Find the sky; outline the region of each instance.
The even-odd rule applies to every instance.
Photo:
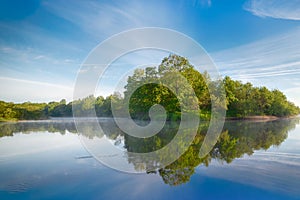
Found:
[[[0,13],[0,100],[15,102],[22,102],[26,101],[41,102],[57,101],[64,98],[71,102],[73,95],[73,89],[81,65],[89,54],[97,45],[113,35],[133,28],[154,27],[166,28],[181,32],[192,38],[204,48],[216,64],[221,76],[229,76],[236,80],[244,82],[250,82],[256,86],[266,86],[270,89],[278,89],[284,92],[288,99],[300,107],[300,0],[242,0],[238,1],[220,0],[160,0],[146,1],[142,0],[120,1],[109,0],[97,1],[29,0],[25,1],[17,0],[1,0]],[[99,94],[106,96],[112,93],[114,80],[118,79],[118,69],[114,69],[106,78],[106,82]],[[160,53],[161,59],[164,54]],[[158,59],[157,55],[154,59]]]

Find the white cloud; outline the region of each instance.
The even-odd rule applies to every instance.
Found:
[[[244,9],[259,17],[268,17],[280,19],[295,20],[300,20],[300,0],[251,0],[245,4]]]

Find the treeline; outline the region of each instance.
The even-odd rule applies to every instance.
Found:
[[[95,110],[98,117],[108,117],[112,116],[111,103],[113,103],[115,108],[119,110],[129,107],[130,114],[133,118],[140,119],[149,119],[149,109],[155,104],[159,104],[163,106],[167,112],[167,116],[168,120],[179,120],[181,115],[181,106],[180,101],[187,104],[192,102],[192,106],[200,109],[200,113],[195,113],[205,119],[209,119],[211,112],[211,98],[217,99],[217,103],[219,98],[213,91],[219,91],[222,84],[226,93],[226,103],[217,105],[227,110],[227,117],[242,117],[260,115],[265,115],[283,117],[296,115],[300,113],[300,108],[289,102],[284,94],[278,90],[270,90],[265,87],[255,87],[250,83],[244,83],[233,80],[227,76],[221,81],[212,81],[207,72],[201,73],[194,69],[187,59],[177,55],[172,54],[163,59],[161,64],[157,67],[148,67],[144,69],[136,69],[132,76],[128,77],[127,85],[125,87],[124,98],[119,94],[114,94],[105,98],[101,96],[95,97],[92,95],[85,98],[68,103],[64,99],[59,102],[41,103],[35,103],[27,102],[19,104],[11,103],[0,101],[0,120],[11,120],[46,119],[50,117],[72,117],[74,112],[75,116],[91,116],[88,114]],[[185,79],[195,92],[196,98],[194,99],[189,91],[186,87]],[[175,74],[180,74],[185,80],[179,77]],[[169,85],[172,90],[163,85]],[[125,105],[127,101],[130,105]],[[75,111],[71,109],[75,106]],[[208,86],[210,87],[210,92]]]
[[[256,115],[265,115],[281,117],[291,116],[298,115],[300,111],[299,107],[295,106],[295,104],[287,100],[286,96],[282,92],[277,89],[269,91],[266,87],[255,87],[250,83],[243,84],[242,82],[233,80],[229,77],[225,77],[223,81],[226,93],[227,105],[227,116],[236,117],[242,117]]]
[[[210,119],[211,102],[211,98],[214,98],[217,105],[227,110],[227,117],[242,117],[260,115],[265,115],[283,117],[296,115],[300,113],[300,109],[291,102],[289,102],[284,94],[278,90],[269,90],[265,87],[255,87],[250,83],[243,84],[242,82],[233,80],[227,76],[220,81],[212,81],[207,72],[201,73],[194,69],[187,59],[176,55],[171,55],[168,57],[164,58],[161,64],[157,67],[149,67],[145,69],[139,69],[135,70],[134,74],[128,78],[125,94],[125,99],[130,97],[130,112],[132,116],[141,119],[148,118],[148,111],[151,106],[155,104],[162,104],[167,111],[169,119],[176,119],[180,118],[180,108],[179,99],[191,98],[189,92],[183,88],[185,86],[183,81],[174,74],[175,71],[182,75],[192,87],[197,97],[197,105],[200,109],[200,117]],[[220,96],[223,92],[217,93],[213,93],[218,90],[223,87],[226,93],[226,103],[223,104]],[[173,93],[170,89],[160,84],[155,83],[166,83],[174,89]],[[138,88],[135,92],[131,91]],[[207,85],[211,86],[209,90]]]
[[[111,111],[111,101],[117,101],[121,102],[121,98],[115,94],[109,96],[105,98],[101,96],[96,98],[93,96],[89,96],[83,99],[74,101],[68,103],[67,104],[65,98],[59,102],[39,103],[35,103],[27,102],[18,104],[16,103],[0,101],[0,121],[15,120],[30,120],[47,119],[53,117],[72,117],[73,115],[72,106],[75,105],[76,107],[77,116],[87,116],[86,113],[95,110],[98,117],[107,117],[112,116]]]

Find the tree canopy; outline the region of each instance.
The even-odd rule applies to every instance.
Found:
[[[249,83],[244,83],[234,80],[227,76],[222,79],[221,83],[217,81],[212,80],[207,72],[198,72],[190,62],[185,58],[171,53],[168,57],[164,58],[159,66],[146,67],[145,69],[136,69],[132,75],[128,77],[127,83],[125,87],[124,98],[119,94],[113,94],[105,98],[101,96],[97,97],[91,95],[85,98],[66,103],[64,99],[59,102],[39,103],[34,103],[28,102],[17,104],[9,102],[0,101],[0,120],[27,120],[46,119],[50,117],[63,117],[80,116],[84,117],[95,111],[98,117],[112,117],[111,103],[114,103],[114,107],[121,110],[123,106],[128,106],[131,117],[138,119],[149,119],[149,110],[153,105],[158,104],[162,105],[167,112],[167,120],[180,120],[182,105],[188,102],[192,102],[196,110],[200,110],[199,116],[204,119],[209,119],[211,114],[211,98],[216,98],[208,88],[208,84],[211,90],[219,90],[222,83],[226,94],[226,105],[219,105],[227,108],[227,117],[242,117],[260,115],[267,115],[271,116],[284,117],[296,115],[300,114],[300,108],[293,103],[287,100],[286,96],[279,90],[270,90],[265,87],[256,87]],[[197,99],[191,99],[192,96],[182,78],[175,74],[178,74],[185,78],[195,93]],[[76,105],[76,110],[72,110],[72,105]],[[129,101],[129,105],[124,104]],[[168,84],[169,88],[164,85]]]
[[[280,90],[270,90],[265,87],[255,87],[250,83],[243,83],[240,81],[236,81],[227,76],[223,78],[222,83],[212,80],[207,72],[197,72],[187,59],[177,55],[172,54],[168,57],[164,58],[161,64],[157,67],[149,67],[145,69],[136,69],[132,76],[128,76],[128,81],[125,87],[125,98],[131,98],[129,108],[132,117],[140,119],[148,119],[148,112],[150,107],[155,104],[162,104],[168,113],[168,119],[178,119],[180,116],[180,107],[178,99],[182,97],[188,98],[189,94],[186,93],[184,89],[180,91],[178,88],[184,86],[180,80],[175,78],[172,73],[177,72],[187,79],[188,82],[192,87],[197,97],[197,105],[201,111],[199,115],[204,118],[209,118],[211,109],[211,98],[214,98],[208,88],[209,84],[211,90],[218,90],[221,83],[226,93],[226,108],[228,117],[241,117],[259,115],[265,115],[283,117],[296,115],[300,113],[300,109],[293,103],[288,101],[285,95]],[[173,85],[175,89],[175,94],[162,84],[153,84],[153,79],[157,83],[162,83],[167,79],[169,84]],[[132,94],[131,96],[127,94]]]

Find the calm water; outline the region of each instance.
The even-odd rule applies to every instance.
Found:
[[[96,140],[108,141],[124,152],[147,152],[159,149],[171,141],[178,128],[178,124],[169,122],[157,137],[146,139],[137,139],[124,135],[115,125],[111,119],[100,119],[100,123],[104,130],[105,134],[96,132],[92,125],[83,120],[82,132],[79,136],[71,119],[61,119],[57,120],[13,123],[0,123],[0,199],[203,199],[207,198],[270,199],[300,199],[300,130],[299,119],[290,119],[267,122],[226,122],[224,129],[212,151],[204,158],[199,158],[198,154],[207,128],[206,124],[201,125],[193,143],[190,147],[178,160],[162,169],[148,170],[153,168],[153,163],[141,158],[123,156],[121,160],[140,174],[133,174],[116,171],[105,166],[92,157],[83,146],[80,137],[92,142]],[[100,148],[100,154],[105,155],[106,148]],[[112,155],[111,159],[115,159]]]

